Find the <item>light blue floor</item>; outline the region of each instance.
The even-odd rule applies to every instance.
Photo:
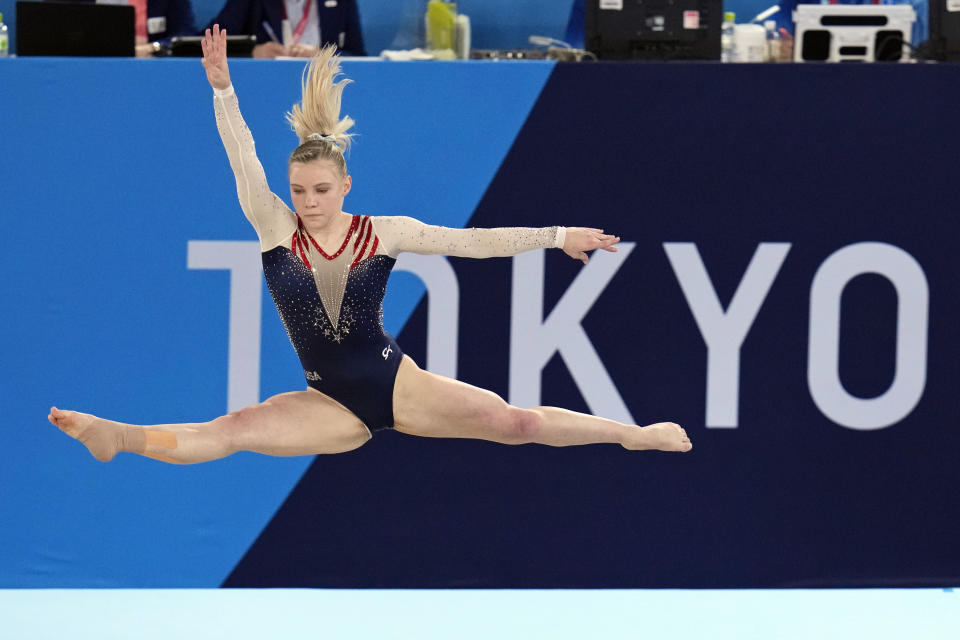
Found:
[[[707,638],[715,640],[861,638],[873,640],[955,638],[960,631],[960,591],[937,589],[895,590],[774,590],[770,591],[606,590],[509,591],[505,590],[427,591],[273,589],[269,590],[0,590],[0,639],[139,639],[181,638],[230,639],[300,638],[401,639],[531,639]]]

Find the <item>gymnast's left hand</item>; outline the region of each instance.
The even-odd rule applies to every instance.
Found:
[[[611,252],[619,251],[614,245],[620,241],[619,237],[603,233],[602,229],[575,227],[567,227],[566,234],[563,248],[564,252],[572,258],[579,260],[586,264],[590,261],[586,252],[599,249]]]

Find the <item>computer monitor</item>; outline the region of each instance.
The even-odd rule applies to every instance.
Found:
[[[929,0],[929,13],[930,37],[927,45],[929,58],[944,61],[960,61],[960,0]]]
[[[18,56],[89,56],[106,57],[135,55],[135,11],[132,5],[95,4],[87,2],[40,2],[18,1],[16,5],[16,52]]]
[[[647,0],[640,2],[633,0],[586,0],[585,25],[585,47],[600,59],[619,60],[720,60],[720,37],[723,7],[722,0]]]

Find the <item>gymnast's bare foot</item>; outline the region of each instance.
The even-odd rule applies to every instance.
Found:
[[[684,429],[672,422],[662,422],[638,428],[634,437],[630,441],[623,443],[624,447],[631,450],[656,450],[676,452],[686,452],[692,450],[692,444]]]
[[[112,460],[117,453],[122,450],[124,426],[112,421],[101,419],[92,415],[73,411],[61,410],[53,406],[47,419],[67,434],[83,443],[97,460],[104,462]]]

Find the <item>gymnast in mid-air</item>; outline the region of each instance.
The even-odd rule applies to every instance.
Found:
[[[88,414],[51,408],[48,420],[82,443],[97,460],[108,461],[123,450],[170,463],[190,464],[223,458],[241,450],[277,456],[343,453],[363,445],[377,430],[392,429],[415,436],[481,439],[508,444],[537,443],[556,446],[615,443],[632,450],[688,451],[693,447],[684,429],[668,421],[642,427],[553,407],[516,408],[489,391],[421,369],[382,328],[382,303],[389,274],[400,252],[480,258],[511,256],[527,250],[557,248],[586,263],[591,250],[615,251],[619,238],[597,229],[580,227],[457,229],[428,225],[412,218],[353,215],[343,211],[343,202],[353,185],[344,160],[353,120],[340,115],[342,91],[349,80],[340,79],[339,60],[333,47],[323,48],[312,60],[304,75],[302,100],[287,116],[301,142],[289,158],[288,173],[293,211],[270,190],[230,79],[226,51],[226,32],[215,25],[204,33],[202,63],[211,86],[217,126],[235,177],[241,209],[258,234],[266,282],[292,344],[302,363],[308,388],[283,394],[207,422],[143,426],[115,422]]]

